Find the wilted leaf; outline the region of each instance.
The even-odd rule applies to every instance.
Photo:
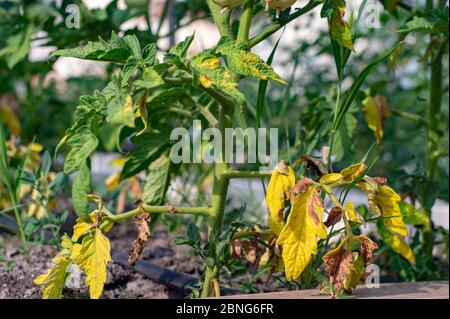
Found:
[[[312,169],[317,176],[321,177],[326,174],[326,170],[321,159],[310,157],[311,156],[302,155],[300,158],[300,162],[306,162],[306,168]]]
[[[346,183],[350,183],[357,179],[357,178],[361,177],[361,175],[367,168],[365,164],[363,163],[358,163],[350,166],[342,170],[340,174],[342,174],[344,177],[343,181]]]
[[[288,198],[290,189],[295,185],[295,175],[291,167],[287,166],[284,161],[280,161],[272,173],[267,190],[266,197],[266,201],[269,212],[269,216],[268,223],[271,230],[278,236],[284,226],[284,214],[285,202]]]
[[[388,103],[386,98],[382,96],[378,96],[372,97],[369,96],[362,102],[364,106],[365,118],[367,124],[370,129],[374,132],[376,138],[376,142],[379,146],[383,138],[384,132],[384,126],[385,122],[388,112]]]
[[[401,200],[400,196],[396,193],[393,189],[386,185],[380,185],[375,200],[380,210],[383,217],[383,222],[386,227],[391,231],[401,236],[407,236],[407,230],[403,221],[399,204]]]
[[[133,245],[129,253],[128,263],[131,265],[135,264],[150,238],[150,230],[149,225],[151,220],[150,213],[142,212],[135,216],[135,223],[138,229],[138,235],[136,240],[134,240]]]
[[[365,236],[360,236],[356,238],[360,241],[360,253],[363,258],[364,262],[365,267],[366,266],[373,263],[373,259],[374,259],[373,255],[374,251],[378,249],[378,245],[369,238]]]
[[[282,246],[282,255],[285,267],[285,272],[287,280],[294,280],[299,277],[310,261],[312,254],[317,254],[317,237],[326,238],[326,230],[320,219],[323,208],[319,205],[320,199],[315,188],[309,184],[305,190],[294,197],[291,206],[291,211],[286,224],[282,230],[276,243]]]
[[[76,221],[76,223],[73,228],[73,232],[72,239],[73,242],[77,242],[80,237],[81,237],[87,232],[91,229],[92,229],[94,225],[83,220],[84,219],[78,218]]]
[[[363,277],[365,272],[365,268],[364,261],[361,255],[360,256],[357,252],[353,252],[355,253],[352,253],[352,262],[350,266],[350,274],[345,278],[344,283],[344,290],[347,292],[351,292],[351,290],[357,287]]]
[[[341,221],[342,217],[342,212],[341,208],[337,207],[333,207],[328,215],[327,219],[324,224],[325,224],[326,227],[330,227],[335,225],[336,224]]]
[[[321,177],[319,182],[324,185],[327,185],[339,183],[345,177],[341,174],[337,173],[330,173],[332,174],[328,174]]]
[[[346,241],[342,241],[335,249],[331,250],[324,255],[322,259],[325,263],[326,270],[330,277],[331,282],[337,290],[345,290],[345,282],[350,275],[351,271],[351,264],[353,260],[352,253],[345,248]]]

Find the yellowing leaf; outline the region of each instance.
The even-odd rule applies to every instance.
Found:
[[[342,174],[338,173],[331,173],[326,175],[325,175],[320,178],[320,183],[324,185],[328,185],[337,183],[341,181],[344,177]]]
[[[51,268],[44,274],[38,277],[33,282],[38,285],[44,285],[43,292],[43,299],[60,299],[62,294],[62,290],[64,286],[67,275],[67,270],[72,261],[63,253],[59,253],[52,261],[55,265]]]
[[[387,99],[382,96],[377,96],[375,97],[368,97],[362,102],[364,106],[363,110],[365,113],[365,119],[368,126],[374,133],[376,138],[376,143],[380,145],[384,134],[384,125],[388,111],[388,106]]]
[[[344,17],[346,10],[346,2],[343,0],[333,0],[332,7],[332,12],[331,16],[328,21],[329,25],[330,32],[332,39],[340,45],[349,49],[349,50],[353,50],[353,41],[351,31],[348,24],[344,19]]]
[[[377,227],[382,239],[386,244],[388,246],[406,259],[412,264],[415,264],[416,260],[413,252],[409,246],[404,240],[403,238],[397,235],[393,234],[386,229],[383,224],[379,223],[378,222]]]
[[[393,189],[386,185],[380,185],[375,200],[380,210],[383,217],[383,222],[387,229],[399,235],[403,236],[407,236],[407,230],[402,218],[399,203],[401,200],[400,196],[396,193]],[[393,216],[399,216],[397,217],[391,217]]]
[[[13,134],[17,136],[19,136],[21,131],[21,126],[13,110],[10,106],[6,104],[2,104],[1,106],[0,104],[0,122],[2,122],[7,126],[9,131]]]
[[[347,203],[346,207],[346,211],[348,219],[353,222],[358,223],[360,224],[364,222],[363,218],[358,214],[355,211],[353,203],[351,201]]]
[[[120,182],[120,172],[116,172],[112,174],[106,179],[105,184],[106,186],[108,191],[111,192],[115,190],[118,186]]]
[[[271,230],[277,235],[279,235],[284,225],[284,218],[283,214],[285,206],[285,201],[287,200],[289,191],[295,184],[295,175],[292,169],[284,163],[284,160],[279,163],[272,173],[270,181],[267,190],[266,199],[269,215],[268,223]]]
[[[350,166],[344,169],[339,173],[343,175],[343,182],[347,183],[351,183],[352,182],[356,179],[361,176],[361,175],[367,168],[365,164],[363,163],[358,163]]]
[[[350,291],[355,288],[360,282],[365,272],[364,258],[356,252],[352,254],[352,258],[353,260],[350,267],[350,273],[344,280],[344,290],[348,292],[352,292]]]
[[[312,254],[316,254],[317,250],[317,235],[326,236],[326,232],[325,227],[319,219],[317,208],[320,206],[316,202],[318,197],[317,192],[313,186],[309,185],[305,190],[293,198],[292,202],[291,211],[286,224],[282,230],[276,243],[282,246],[282,256],[284,261],[286,278],[289,280],[294,280],[298,278],[310,261]]]
[[[75,263],[86,273],[86,283],[89,288],[90,296],[93,299],[97,299],[102,295],[103,287],[107,277],[107,270],[106,268],[108,263],[111,259],[110,254],[110,243],[107,237],[105,237],[99,229],[96,229],[93,235],[85,237],[82,242],[80,253]]]
[[[77,242],[79,238],[83,235],[93,227],[93,225],[84,221],[83,219],[79,218],[76,221],[76,223],[73,228],[73,232],[72,239],[73,242]]]

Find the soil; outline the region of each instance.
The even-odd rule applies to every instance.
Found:
[[[48,269],[51,265],[51,260],[57,252],[56,248],[49,246],[36,246],[32,247],[28,256],[23,255],[20,251],[20,241],[15,237],[8,237],[0,251],[0,299],[19,299],[42,298],[41,287],[33,284],[33,280]],[[125,299],[129,298],[150,299],[183,298],[185,293],[177,290],[171,289],[155,282],[134,271],[131,267],[122,266],[113,261],[108,264],[108,275],[103,294],[103,298],[112,299]],[[170,245],[169,235],[163,227],[156,227],[149,243],[141,255],[142,259],[157,265],[174,271],[181,272],[194,276],[199,276],[198,272],[201,266],[201,261],[191,255],[187,247]],[[127,253],[136,235],[136,232],[132,223],[116,225],[108,235],[112,249]],[[63,298],[89,298],[86,286],[79,289],[64,288]]]

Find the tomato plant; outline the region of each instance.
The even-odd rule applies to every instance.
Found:
[[[143,39],[132,32],[121,36],[114,32],[76,48],[64,48],[51,53],[50,60],[66,57],[112,63],[117,69],[104,88],[82,96],[74,114],[74,122],[56,147],[56,154],[65,151],[63,171],[67,175],[75,174],[72,189],[73,208],[78,217],[71,237],[64,235],[61,239],[61,249],[53,260],[53,267],[34,281],[43,287],[43,298],[59,298],[72,265],[76,265],[84,271],[91,298],[100,298],[105,284],[111,249],[107,234],[116,223],[133,218],[138,228],[138,238],[133,242],[128,262],[133,265],[150,239],[149,223],[155,214],[173,214],[203,216],[207,227],[207,238],[202,239],[198,228],[190,223],[185,237],[177,238],[175,243],[190,245],[203,260],[205,265],[199,297],[219,296],[222,270],[232,257],[245,257],[248,261],[270,266],[272,272],[283,272],[286,279],[292,282],[300,280],[306,288],[320,282],[323,292],[336,296],[350,292],[369,275],[368,269],[379,246],[371,235],[380,237],[385,244],[412,265],[416,263],[416,256],[404,238],[408,233],[407,224],[423,226],[424,249],[430,257],[433,246],[431,208],[424,204],[428,194],[421,192],[421,210],[405,202],[384,176],[372,176],[371,169],[377,160],[370,160],[374,144],[380,146],[385,134],[384,122],[388,114],[386,98],[374,92],[361,91],[367,80],[382,64],[394,63],[404,48],[407,34],[418,33],[429,34],[432,45],[427,53],[431,63],[430,103],[426,123],[428,138],[427,181],[435,179],[438,159],[445,156],[438,143],[437,119],[442,103],[442,60],[447,51],[448,32],[441,26],[449,24],[441,3],[435,9],[433,1],[428,1],[424,12],[386,1],[385,5],[394,12],[398,6],[414,15],[401,29],[391,48],[375,57],[361,68],[350,64],[351,58],[356,55],[355,42],[357,35],[353,19],[347,19],[348,3],[343,0],[312,0],[300,8],[295,8],[295,1],[207,0],[208,8],[221,39],[214,46],[193,55],[188,54],[194,39],[194,34],[164,51],[162,60],[156,57],[160,49],[152,39]],[[291,146],[302,155],[294,163],[287,154],[269,171],[259,170],[262,161],[249,170],[228,163],[225,158],[226,130],[236,126],[236,113],[247,115],[252,105],[240,85],[243,81],[259,83],[255,115],[260,129],[268,81],[285,87],[293,84],[289,79],[283,79],[272,67],[279,42],[274,45],[272,53],[266,62],[251,50],[290,22],[320,8],[320,18],[327,20],[329,34],[324,50],[330,50],[335,63],[336,79],[330,95],[311,103],[311,108],[325,102],[331,112],[309,115],[306,120],[320,118],[305,138],[307,148],[297,145]],[[211,164],[213,180],[209,202],[200,207],[175,207],[163,201],[176,165],[171,158],[171,129],[179,127],[189,128],[195,116],[201,117],[202,124],[219,131],[222,146],[218,161]],[[110,209],[98,195],[93,194],[91,164],[91,155],[102,146],[101,139],[107,133],[120,150],[125,141],[133,143],[120,173],[113,175],[107,185],[117,185],[124,180],[131,180],[142,172],[147,174],[143,195],[131,210],[120,212]],[[266,191],[268,214],[266,226],[250,227],[235,219],[227,220],[226,202],[231,179],[269,179]],[[353,156],[348,164],[339,163],[347,149],[346,131],[355,123],[352,108],[357,102],[363,105],[364,117],[375,141],[373,146],[367,145],[361,157]],[[273,17],[263,16],[269,25],[251,37],[250,31],[258,11],[275,9]],[[356,206],[348,195],[353,190],[362,192],[367,199],[367,211]],[[372,235],[361,234],[359,226],[373,222],[376,230]],[[126,1],[130,9],[146,7],[148,1]],[[320,278],[317,268],[323,264],[328,277]],[[399,117],[411,118],[411,114],[397,113]],[[341,220],[344,228],[334,229]],[[350,84],[344,82],[349,77],[354,77]],[[337,237],[337,241],[330,246],[331,240]]]

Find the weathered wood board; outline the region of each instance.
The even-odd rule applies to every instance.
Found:
[[[388,283],[380,284],[380,288],[368,288],[362,285],[355,289],[352,295],[347,298],[354,299],[449,299],[449,282],[440,281],[438,282],[399,283]],[[312,289],[310,290],[274,292],[270,293],[255,294],[235,295],[220,297],[227,299],[236,299],[240,298],[245,299],[328,299],[331,297],[324,295],[320,295],[318,289]]]

